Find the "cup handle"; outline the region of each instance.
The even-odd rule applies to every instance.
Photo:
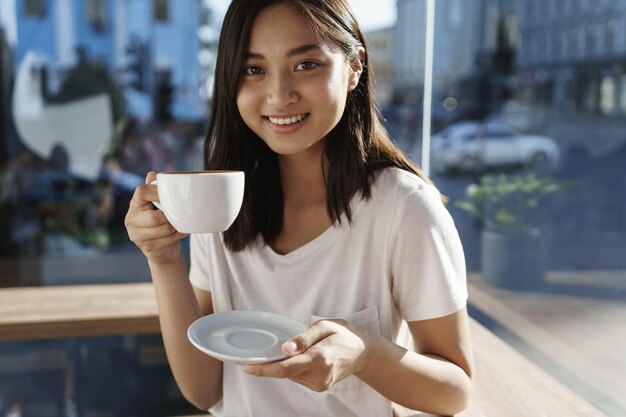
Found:
[[[156,201],[154,201],[151,203],[159,209],[159,210],[163,211],[162,207],[160,203]],[[155,185],[157,184],[157,180],[155,180],[150,183],[151,185]]]

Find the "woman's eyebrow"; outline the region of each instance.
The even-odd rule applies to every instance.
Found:
[[[296,47],[289,50],[285,56],[290,57],[303,54],[308,52],[312,50],[329,50],[328,46],[321,44],[307,44],[300,46]],[[249,51],[246,55],[246,59],[255,59],[264,60],[265,56],[260,53]]]
[[[328,48],[326,45],[322,44],[306,44],[292,49],[287,53],[287,57],[294,57],[292,56],[303,54],[312,50],[327,50]]]

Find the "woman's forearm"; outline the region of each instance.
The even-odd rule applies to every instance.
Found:
[[[370,347],[366,364],[356,375],[362,380],[390,400],[398,404],[411,409],[441,415],[454,415],[467,407],[471,395],[472,387],[471,377],[459,366],[442,358],[416,353],[399,346],[379,336],[371,335]]]
[[[202,353],[191,344],[187,337],[187,329],[191,323],[203,315],[189,280],[186,269],[182,262],[167,267],[150,265],[151,272],[156,294],[161,330],[169,363],[178,385],[186,399],[200,409],[205,410],[214,405],[222,397],[222,363]]]

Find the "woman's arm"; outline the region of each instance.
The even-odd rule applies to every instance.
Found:
[[[303,333],[285,344],[282,348],[292,356],[280,362],[262,365],[246,366],[244,371],[257,376],[288,378],[316,391],[324,391],[351,374],[355,375],[390,400],[408,408],[441,415],[452,415],[466,408],[472,391],[472,357],[468,325],[467,313],[465,309],[451,315],[435,319],[408,323],[414,342],[416,351],[409,351],[377,335],[340,320],[323,320],[316,323]]]
[[[172,372],[181,391],[188,401],[201,410],[206,410],[216,404],[222,397],[222,363],[201,352],[190,343],[187,336],[187,329],[192,322],[201,317],[213,313],[211,293],[192,287],[189,281],[185,266],[181,263],[166,268],[151,266],[152,277],[155,287],[161,330],[168,359]]]
[[[142,185],[137,188],[130,203],[125,222],[129,237],[142,251],[147,258],[155,288],[161,329],[169,363],[181,391],[190,402],[199,408],[205,410],[216,403],[222,397],[222,366],[220,362],[205,355],[192,346],[187,337],[187,329],[193,321],[205,315],[214,313],[209,291],[194,290],[191,284],[181,254],[180,240],[186,236],[176,231],[166,218],[162,211],[154,209],[152,202],[159,200],[156,186],[151,184],[157,176],[153,171],[146,176],[146,185]]]
[[[380,337],[372,337],[365,355],[365,363],[357,374],[363,381],[394,402],[411,409],[442,415],[454,415],[467,407],[472,391],[473,362],[466,308],[452,315],[429,320],[410,322],[409,326],[415,346],[415,351],[409,351]]]

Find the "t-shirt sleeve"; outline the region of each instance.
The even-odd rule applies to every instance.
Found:
[[[393,296],[403,318],[407,321],[423,320],[445,316],[457,312],[467,304],[467,291],[465,261],[460,239],[452,218],[442,202],[438,190],[432,185],[422,184],[415,190],[400,199],[397,209],[391,244],[391,268]]]
[[[212,292],[211,278],[208,253],[209,235],[199,234],[190,234],[190,264],[189,279],[193,286],[206,291]]]

